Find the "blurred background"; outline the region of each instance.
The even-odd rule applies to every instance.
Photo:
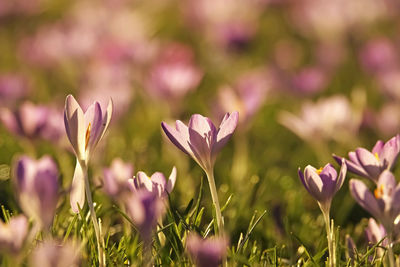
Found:
[[[196,197],[203,172],[191,159],[173,147],[161,131],[160,121],[171,123],[178,119],[187,122],[191,114],[198,113],[210,117],[218,126],[225,112],[239,110],[240,123],[232,139],[219,155],[216,165],[216,182],[222,203],[233,193],[232,201],[224,212],[226,224],[232,243],[236,243],[241,232],[245,232],[255,211],[267,213],[255,230],[253,238],[265,248],[277,246],[289,257],[296,255],[298,244],[290,233],[296,233],[304,243],[316,251],[324,245],[323,220],[315,201],[306,192],[297,176],[297,168],[310,164],[317,167],[333,161],[331,153],[343,156],[360,146],[371,149],[378,139],[387,140],[398,132],[400,124],[400,4],[395,0],[378,1],[372,0],[133,0],[29,0],[0,1],[0,203],[12,210],[18,210],[9,179],[14,155],[27,154],[38,157],[44,154],[52,154],[60,166],[64,190],[70,185],[74,166],[73,154],[66,139],[62,112],[66,95],[72,93],[85,108],[97,99],[104,107],[109,98],[113,99],[115,112],[105,140],[98,148],[91,171],[95,181],[100,189],[102,184],[102,169],[117,157],[133,164],[135,171],[143,170],[149,173],[160,171],[168,174],[174,164],[178,171],[177,185],[171,199],[178,209],[184,209],[189,201]],[[357,244],[363,243],[367,215],[351,197],[346,183],[333,202],[332,216],[345,232],[352,233]],[[104,217],[104,225],[113,225],[115,217]],[[204,205],[210,205],[208,188],[205,189]],[[109,202],[99,188],[96,198]]]

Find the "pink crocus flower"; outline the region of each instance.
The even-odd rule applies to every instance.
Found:
[[[193,115],[190,120],[188,126],[179,120],[177,120],[174,128],[163,122],[161,124],[165,133],[174,145],[175,145],[185,153],[189,155],[207,172],[212,171],[217,154],[228,141],[233,133],[237,125],[239,116],[237,111],[231,113],[227,113],[224,117],[218,129],[216,127],[209,118],[203,116],[198,114]]]
[[[40,228],[48,229],[52,224],[56,209],[59,195],[58,192],[59,188],[58,181],[58,169],[56,164],[51,157],[45,156],[38,160],[33,159],[27,156],[22,156],[16,161],[15,170],[15,182],[19,200],[22,209],[26,215],[33,218],[38,224]]]
[[[226,255],[227,251],[228,241],[223,237],[218,237],[203,239],[195,234],[189,234],[187,238],[186,245],[187,250],[190,256],[197,266],[202,267],[216,267],[221,265],[223,259]]]
[[[85,200],[85,184],[84,177],[88,163],[98,142],[102,139],[111,119],[113,107],[112,101],[110,100],[106,111],[104,112],[98,102],[94,103],[84,112],[72,95],[68,95],[66,99],[64,115],[64,121],[67,135],[76,155],[77,161],[72,184],[72,189],[70,199],[72,209],[75,213],[79,211],[78,206],[83,207]]]
[[[133,165],[130,163],[125,163],[121,158],[115,158],[112,162],[110,167],[103,170],[104,182],[104,189],[106,193],[110,196],[115,197],[120,197],[121,193],[125,192],[129,189],[130,185],[129,181],[133,176]]]
[[[7,224],[0,221],[0,250],[6,252],[16,254],[20,251],[26,238],[28,231],[29,226],[28,221],[26,217],[22,215],[20,215],[11,218]]]
[[[171,193],[175,185],[177,172],[174,166],[169,177],[167,181],[164,174],[160,172],[156,172],[149,177],[146,173],[142,172],[138,172],[135,178],[131,180],[133,187],[137,190],[142,189],[154,193],[160,197],[166,197],[170,193]]]

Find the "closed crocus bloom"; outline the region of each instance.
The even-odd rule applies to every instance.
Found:
[[[192,259],[196,264],[196,266],[201,267],[216,267],[221,265],[222,261],[226,254],[227,250],[228,243],[226,239],[222,237],[218,237],[203,239],[196,234],[189,234],[187,238],[187,242],[186,244],[187,250],[189,254]]]
[[[321,207],[325,212],[329,211],[331,203],[333,197],[343,184],[347,171],[347,167],[343,160],[340,171],[339,176],[334,168],[330,163],[326,164],[323,168],[317,169],[309,165],[305,168],[304,175],[300,168],[298,170],[298,174],[303,184],[307,190],[318,202]]]
[[[57,205],[59,188],[58,183],[58,169],[56,164],[50,156],[45,156],[38,160],[35,160],[27,156],[22,156],[17,160],[15,168],[15,179],[16,187],[21,208],[27,216],[31,217],[43,228],[49,228],[52,223]]]
[[[67,135],[74,150],[77,160],[76,166],[73,179],[70,199],[72,210],[77,213],[79,211],[78,206],[83,207],[85,200],[85,184],[84,177],[89,160],[97,144],[103,136],[110,122],[112,114],[113,106],[111,100],[110,100],[106,111],[104,112],[98,102],[94,103],[84,112],[72,95],[68,95],[66,99],[64,114],[64,121]]]
[[[177,120],[174,128],[162,121],[162,127],[165,133],[171,141],[175,145],[184,152],[189,155],[207,172],[212,171],[217,153],[218,153],[227,142],[233,133],[237,125],[239,116],[238,112],[232,112],[225,115],[218,129],[215,126],[210,119],[198,114],[192,115],[192,116],[187,127],[181,120]]]
[[[127,213],[139,231],[142,238],[145,243],[145,247],[149,245],[151,241],[151,235],[157,224],[157,222],[163,215],[165,211],[165,207],[163,202],[161,198],[156,194],[148,191],[144,189],[139,190],[131,193],[125,200],[125,204]]]
[[[129,189],[129,179],[131,179],[133,175],[133,165],[129,163],[125,163],[121,158],[117,158],[112,161],[110,168],[106,168],[103,170],[104,180],[103,178],[104,184],[104,190],[109,196],[116,197],[121,193]]]
[[[67,242],[63,244],[59,243],[55,241],[46,241],[41,244],[34,250],[30,259],[30,265],[28,266],[35,267],[76,267],[80,266],[79,261],[79,250],[72,244]]]
[[[172,171],[167,181],[164,174],[160,172],[156,172],[149,177],[146,173],[142,172],[138,172],[136,176],[132,182],[133,186],[137,191],[141,188],[149,192],[155,193],[160,197],[165,197],[173,190],[176,180],[176,169],[177,168],[173,167]]]
[[[369,151],[364,148],[358,148],[354,151],[348,153],[349,159],[350,160],[346,160],[346,164],[348,167],[349,171],[361,176],[368,178],[377,183],[380,176],[383,171],[388,170],[392,170],[393,164],[397,158],[400,151],[400,135],[397,135],[385,143],[381,140],[377,141],[377,142],[371,151]],[[334,155],[334,157],[337,162],[341,162],[342,158],[338,156]]]
[[[48,115],[48,110],[43,106],[37,106],[30,102],[24,102],[19,108],[19,109],[13,112],[5,108],[1,110],[0,115],[0,119],[4,126],[11,132],[15,134],[29,138],[34,138],[39,136],[41,132],[45,127]]]
[[[7,224],[0,221],[0,251],[16,254],[20,251],[26,238],[28,231],[28,221],[26,217],[21,215],[11,218]]]
[[[385,170],[380,176],[378,180],[376,189],[375,189],[373,194],[362,181],[355,179],[350,179],[350,191],[353,197],[357,202],[361,206],[383,224],[387,232],[391,232],[393,229],[394,222],[400,211],[400,184],[396,184],[395,176],[389,171]]]

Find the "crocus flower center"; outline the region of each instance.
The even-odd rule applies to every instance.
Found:
[[[85,137],[85,149],[86,151],[89,143],[89,142],[91,130],[91,123],[88,124],[90,125],[88,125]]]
[[[320,167],[320,168],[316,170],[316,172],[319,176],[323,170],[323,167]]]
[[[379,156],[377,152],[375,152],[374,155],[378,162],[380,162],[380,160]]]
[[[382,197],[384,193],[384,186],[383,184],[379,186],[374,190],[374,194],[377,199],[383,198]]]

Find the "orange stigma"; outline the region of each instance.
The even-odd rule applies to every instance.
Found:
[[[374,192],[375,198],[379,199],[382,198],[382,197],[384,193],[384,186],[383,184],[381,185],[374,190]]]
[[[85,149],[86,151],[89,143],[89,142],[91,130],[91,123],[88,124],[90,125],[88,125],[85,137]]]

